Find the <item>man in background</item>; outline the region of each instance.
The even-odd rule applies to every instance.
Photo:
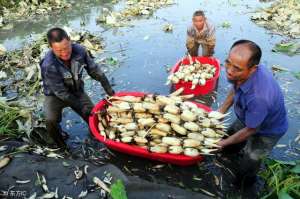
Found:
[[[198,56],[199,47],[201,44],[202,50],[202,56],[204,56],[208,57],[213,56],[216,41],[215,34],[215,29],[214,25],[209,22],[205,16],[204,12],[200,10],[194,12],[192,20],[192,26],[188,28],[187,32],[187,36],[186,45],[188,53],[192,56]]]

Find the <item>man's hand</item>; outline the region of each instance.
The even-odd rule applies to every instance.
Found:
[[[219,150],[221,150],[226,146],[225,143],[224,139],[223,139],[216,143],[218,146],[220,146]]]
[[[231,89],[224,102],[219,108],[217,111],[223,114],[225,114],[232,105],[234,100],[233,97],[234,99],[234,94],[235,94],[233,89]]]
[[[222,107],[219,107],[216,111],[221,113],[224,114],[225,114],[225,110],[222,109]]]
[[[115,95],[115,91],[111,88],[109,89],[107,89],[106,92],[108,96],[112,96]]]
[[[115,95],[115,91],[112,89],[111,95],[109,96],[111,96]]]

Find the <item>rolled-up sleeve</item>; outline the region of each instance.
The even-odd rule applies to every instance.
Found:
[[[249,100],[247,104],[247,109],[245,113],[245,125],[249,128],[258,128],[262,124],[266,117],[268,113],[267,103],[266,103],[264,99],[259,98],[255,98],[250,100]]]
[[[196,37],[196,32],[194,28],[194,26],[193,28],[192,26],[188,28],[187,31],[187,35],[188,37],[192,37],[192,38]]]
[[[114,93],[114,92],[107,78],[103,72],[102,71],[99,65],[94,62],[93,58],[91,58],[88,52],[85,52],[85,55],[86,69],[89,75],[94,79],[100,82],[105,91],[108,95],[113,95]]]
[[[216,41],[215,32],[216,34],[215,26],[213,24],[209,23],[208,25],[207,23],[208,32],[206,40],[207,44],[213,46],[215,45]]]

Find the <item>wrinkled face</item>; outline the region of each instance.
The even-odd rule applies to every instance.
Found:
[[[234,84],[237,86],[241,85],[243,83],[248,80],[252,73],[256,71],[257,66],[254,66],[249,68],[248,65],[249,58],[250,58],[252,54],[250,50],[247,46],[243,45],[238,45],[231,49],[227,59],[225,61],[226,75],[229,82]]]
[[[54,53],[57,57],[63,61],[67,61],[70,60],[71,54],[72,52],[71,41],[67,39],[64,39],[60,42],[55,42],[51,44],[51,47]]]
[[[196,16],[194,17],[193,18],[193,24],[198,30],[202,30],[204,26],[205,21],[205,17],[203,16]]]

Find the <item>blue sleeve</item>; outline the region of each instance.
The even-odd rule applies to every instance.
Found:
[[[87,51],[86,51],[85,55],[85,59],[87,66],[86,71],[87,69],[88,74],[94,79],[100,82],[106,93],[111,96],[115,93],[110,84],[107,78],[103,72],[102,71],[99,65],[94,62],[93,57],[92,59]]]
[[[84,53],[84,57],[86,64],[86,68],[85,68],[87,71],[89,75],[93,75],[93,73],[102,73],[102,72],[98,64],[95,63],[93,58],[90,56],[88,51],[86,49]]]
[[[264,99],[256,98],[252,99],[250,99],[247,104],[247,110],[245,114],[245,125],[249,128],[257,128],[262,124],[266,117],[268,113],[267,103],[266,103]]]

